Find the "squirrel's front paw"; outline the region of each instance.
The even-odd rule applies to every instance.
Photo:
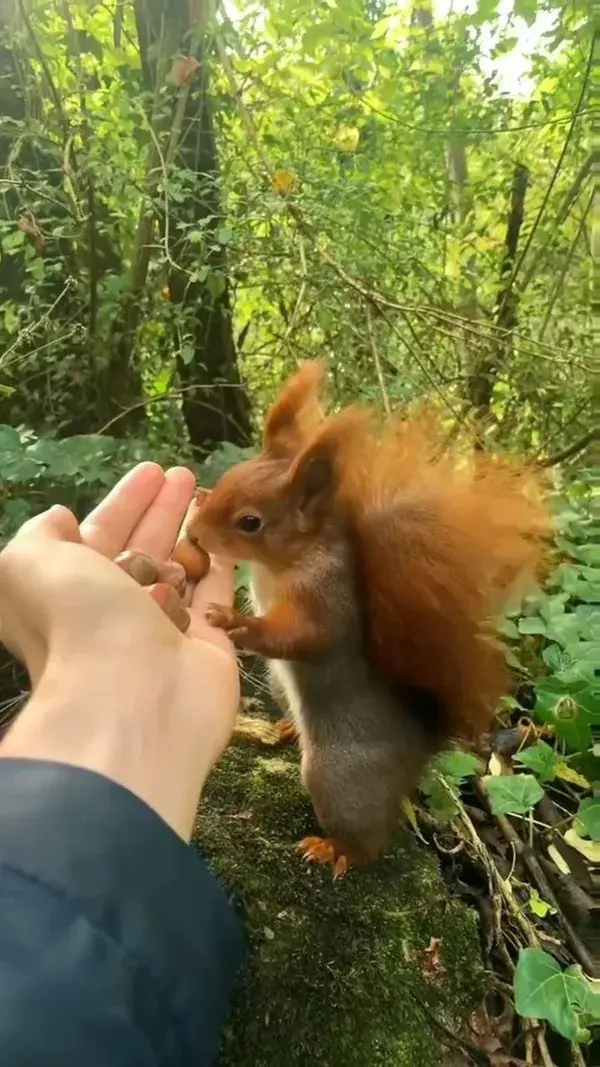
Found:
[[[233,608],[218,604],[210,603],[205,606],[205,617],[207,622],[212,626],[227,631],[235,625],[237,614]]]
[[[222,629],[233,640],[242,642],[248,632],[247,617],[235,611],[233,607],[226,606],[212,603],[205,606],[205,618],[209,625],[213,627]]]
[[[306,861],[323,865],[333,864],[333,876],[335,880],[344,875],[350,867],[349,859],[343,852],[340,845],[333,838],[305,837],[297,846]]]

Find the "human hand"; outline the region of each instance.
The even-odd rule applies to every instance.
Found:
[[[121,783],[147,802],[185,838],[191,834],[199,794],[208,772],[230,739],[239,699],[239,682],[234,650],[226,636],[205,622],[205,604],[212,601],[233,602],[233,572],[231,566],[215,559],[206,578],[194,589],[189,607],[190,627],[183,636],[147,592],[114,565],[113,558],[126,549],[143,552],[160,561],[168,559],[194,490],[194,475],[181,468],[165,473],[155,464],[142,464],[125,478],[80,526],[68,509],[57,507],[26,523],[0,555],[0,639],[27,664],[35,693],[0,746],[0,757],[18,756],[62,761],[93,769]]]

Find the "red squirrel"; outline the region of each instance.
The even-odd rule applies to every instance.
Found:
[[[367,410],[351,408],[326,419],[319,400],[323,366],[309,361],[291,379],[267,417],[261,454],[227,472],[210,493],[200,491],[197,509],[187,529],[188,540],[208,552],[251,562],[254,616],[220,605],[207,606],[209,623],[226,630],[237,646],[267,657],[278,692],[283,691],[298,733],[302,755],[302,775],[327,838],[308,838],[299,844],[307,859],[333,864],[336,875],[375,858],[387,844],[397,824],[402,798],[415,788],[429,759],[449,738],[472,736],[488,726],[499,698],[508,690],[504,649],[487,624],[516,579],[535,566],[548,525],[547,514],[528,471],[482,455],[463,456],[444,450],[435,422],[428,414],[392,419],[380,430]]]

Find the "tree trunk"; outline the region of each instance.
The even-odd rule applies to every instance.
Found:
[[[197,175],[197,180],[182,201],[169,203],[168,229],[164,218],[163,227],[170,264],[168,281],[171,304],[181,313],[174,316],[178,324],[176,343],[177,366],[182,389],[182,409],[192,446],[198,454],[204,454],[224,440],[240,445],[248,444],[250,437],[249,403],[239,377],[233,336],[224,241],[218,241],[224,226],[218,186],[219,168],[211,101],[209,58],[202,38],[194,56],[187,56],[189,74],[172,75],[178,89],[169,145],[167,150],[168,164],[176,159],[186,171]],[[137,0],[136,15],[143,70],[147,88],[154,89],[162,77],[155,58],[158,52],[172,56],[188,37],[191,27],[188,0],[176,0],[168,5],[162,0],[155,0],[143,5]],[[203,245],[193,244],[185,236],[191,227],[202,231]],[[203,247],[205,252],[202,272],[198,270],[199,249]]]
[[[495,381],[501,366],[507,362],[512,348],[512,339],[517,320],[517,298],[513,286],[513,274],[519,237],[524,215],[524,201],[530,173],[522,164],[517,163],[514,170],[511,192],[511,199],[505,239],[505,249],[500,272],[500,285],[496,305],[495,324],[499,331],[487,344],[486,349],[472,370],[468,385],[469,400],[480,419],[486,418],[489,414]]]

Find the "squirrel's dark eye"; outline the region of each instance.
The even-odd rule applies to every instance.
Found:
[[[235,522],[236,528],[245,533],[252,534],[258,532],[261,528],[263,524],[261,519],[259,516],[252,514],[245,514],[238,517]]]

